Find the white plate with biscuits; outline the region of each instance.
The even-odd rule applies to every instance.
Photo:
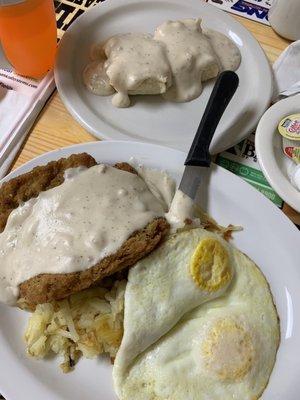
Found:
[[[243,227],[243,231],[234,233],[234,244],[257,263],[270,284],[280,319],[281,341],[274,369],[269,383],[263,395],[264,400],[296,399],[300,389],[298,377],[300,373],[300,364],[298,354],[300,343],[300,294],[299,253],[296,245],[299,240],[299,232],[282,212],[260,193],[238,177],[220,167],[213,165],[207,187],[203,188],[200,200],[201,205],[222,225],[235,224]],[[0,304],[0,346],[1,350],[0,365],[0,393],[8,400],[20,400],[26,398],[44,398],[48,400],[77,399],[93,400],[97,399],[116,400],[111,377],[112,368],[109,359],[102,357],[93,360],[81,359],[73,372],[64,375],[58,367],[58,360],[54,358],[43,360],[35,360],[28,357],[25,352],[25,345],[22,337],[28,317],[27,313],[16,308],[13,308]],[[122,142],[105,141],[77,145],[44,154],[14,171],[4,179],[7,180],[29,171],[33,168],[72,154],[86,152],[93,156],[97,161],[111,164],[121,161],[129,161],[132,156],[138,162],[150,167],[165,170],[179,182],[186,154],[172,149],[155,145],[130,142]]]
[[[211,153],[217,153],[236,144],[253,131],[259,119],[270,103],[272,91],[272,75],[269,63],[262,49],[251,33],[232,17],[217,8],[198,0],[139,0],[109,0],[94,7],[85,13],[72,24],[60,42],[55,70],[55,78],[58,90],[64,103],[73,116],[90,132],[98,138],[139,141],[168,146],[183,151],[188,151],[214,84],[214,80],[206,81],[202,94],[194,100],[184,103],[175,103],[163,100],[161,96],[133,96],[131,108],[116,108],[111,103],[111,96],[96,96],[88,91],[83,82],[82,73],[89,60],[91,46],[119,33],[137,32],[152,33],[157,26],[167,20],[175,20],[189,18],[202,18],[202,23],[207,27],[223,33],[235,43],[241,54],[241,64],[237,71],[240,81],[239,87],[226,112],[222,118],[211,145]]]

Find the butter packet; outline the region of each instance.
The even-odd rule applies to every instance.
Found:
[[[286,117],[281,120],[278,126],[278,131],[282,137],[282,145],[284,154],[294,161],[296,164],[300,164],[300,114],[293,114]]]
[[[289,139],[295,141],[300,141],[300,114],[293,114],[286,117],[281,120],[278,126],[278,130],[281,135],[287,139]]]

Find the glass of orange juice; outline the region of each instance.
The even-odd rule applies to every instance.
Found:
[[[3,49],[8,60],[12,65],[18,74],[40,79],[48,70],[52,69],[55,57],[57,42],[57,38],[56,21],[53,0],[0,0],[0,38]]]

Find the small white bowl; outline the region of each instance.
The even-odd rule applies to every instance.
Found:
[[[282,138],[277,129],[278,124],[283,117],[300,112],[300,94],[280,101],[267,110],[260,120],[256,131],[255,140],[256,153],[260,165],[265,176],[269,183],[283,200],[291,206],[291,207],[300,213],[300,193],[291,183],[289,178],[288,171],[291,167],[292,161],[283,153],[282,146]]]

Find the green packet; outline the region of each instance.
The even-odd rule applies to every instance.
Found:
[[[283,201],[268,183],[261,170],[258,162],[255,150],[255,137],[253,133],[250,136],[238,144],[223,152],[218,155],[215,160],[216,164],[217,164],[239,176],[258,190],[280,208],[283,206]]]

